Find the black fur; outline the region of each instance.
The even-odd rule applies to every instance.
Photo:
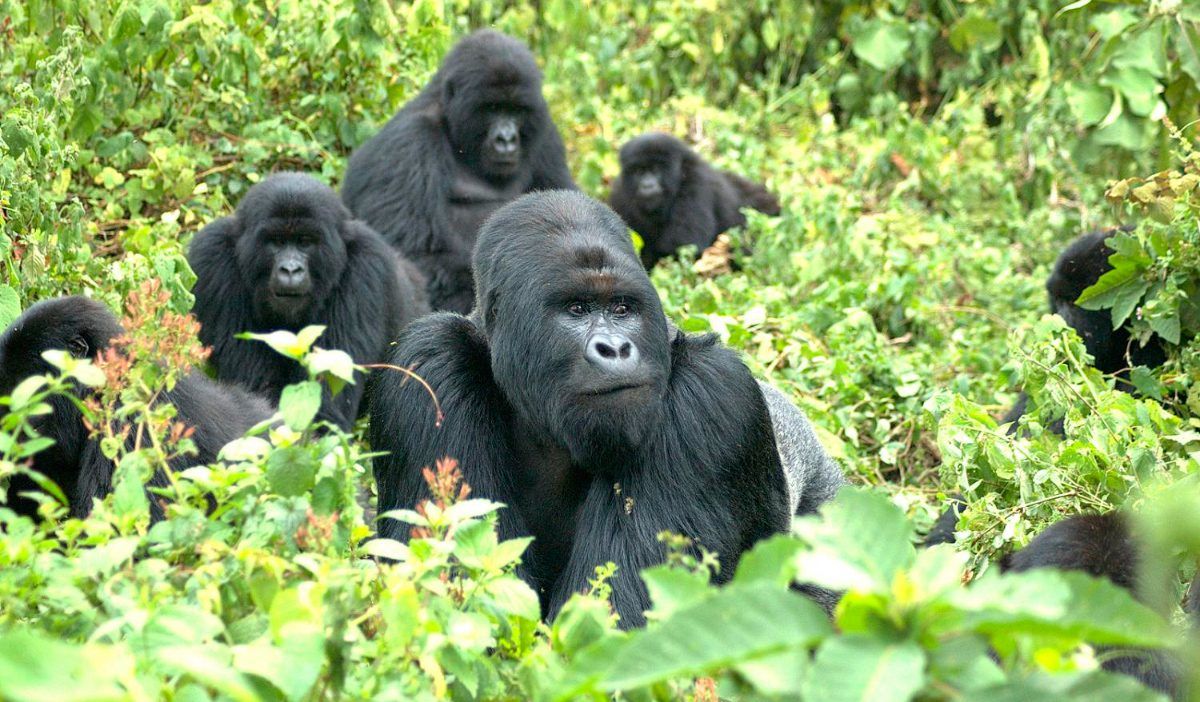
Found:
[[[317,345],[345,351],[359,364],[379,362],[404,325],[427,310],[421,275],[395,252],[366,224],[353,219],[331,188],[306,175],[280,172],[249,189],[232,216],[219,219],[202,229],[190,246],[188,260],[197,276],[194,313],[202,326],[199,339],[214,350],[210,360],[219,379],[232,382],[277,402],[283,387],[307,378],[303,367],[260,342],[234,338],[241,332],[297,331],[310,324],[327,326]],[[348,430],[359,413],[365,384],[361,378],[334,398],[326,391],[320,417]],[[277,295],[279,265],[289,255],[306,271],[307,290],[290,298]]]
[[[941,544],[955,544],[955,533],[958,520],[967,505],[960,494],[949,496],[948,504],[945,510],[936,520],[934,524],[926,535],[923,543],[925,547]]]
[[[1140,548],[1131,531],[1125,517],[1116,512],[1100,515],[1080,515],[1063,520],[1049,527],[1035,538],[1024,548],[1003,558],[1000,565],[1003,571],[1021,572],[1043,567],[1079,571],[1108,580],[1132,593],[1136,598],[1143,599],[1138,580],[1141,557]],[[1097,652],[1105,670],[1135,677],[1145,685],[1177,699],[1184,699],[1181,669],[1178,658],[1168,651],[1098,647]]]
[[[351,157],[341,192],[346,205],[427,274],[429,297],[434,309],[468,313],[474,298],[471,265],[472,249],[481,223],[497,208],[525,193],[537,190],[576,188],[567,168],[564,147],[542,95],[542,75],[530,51],[519,41],[494,31],[482,30],[467,36],[454,47],[428,85]],[[515,161],[501,166],[488,160],[497,130],[505,119],[519,133]]]
[[[1114,328],[1110,309],[1086,310],[1075,303],[1085,289],[1093,285],[1112,268],[1108,260],[1114,251],[1105,242],[1119,230],[1088,232],[1074,240],[1060,255],[1046,284],[1051,312],[1057,314],[1077,332],[1093,359],[1093,366],[1104,373],[1117,376],[1117,388],[1129,391],[1132,387],[1127,381],[1130,367],[1137,366],[1156,368],[1166,362],[1166,354],[1159,337],[1153,335],[1144,346],[1132,339],[1127,327]],[[1004,417],[1002,423],[1013,422],[1009,432],[1016,431],[1016,421],[1026,412],[1028,398],[1023,392],[1014,406]],[[1051,430],[1062,433],[1061,419],[1051,426]]]
[[[647,269],[685,245],[695,245],[699,251],[711,245],[720,233],[746,223],[741,207],[750,207],[771,215],[780,214],[779,201],[761,185],[734,174],[715,170],[678,138],[662,133],[650,133],[631,140],[620,151],[621,174],[613,184],[610,202],[613,208],[643,240],[642,260]]]
[[[376,374],[370,437],[373,448],[389,454],[375,461],[381,511],[413,506],[428,495],[420,470],[443,456],[458,458],[474,494],[509,504],[500,515],[501,537],[536,536],[519,572],[540,592],[546,615],[553,616],[571,594],[585,589],[595,567],[611,560],[621,568],[613,582],[613,602],[624,627],[640,625],[650,601],[638,571],[663,560],[664,551],[656,536],[664,529],[684,534],[723,558],[718,581],[728,580],[741,553],[762,537],[786,529],[789,516],[788,495],[766,405],[755,381],[736,355],[709,336],[676,335],[672,342],[659,300],[617,216],[601,204],[573,192],[529,194],[497,212],[483,227],[475,254],[478,299],[473,316],[434,314],[410,326],[397,345],[391,362],[412,367],[435,389],[446,414],[442,427],[435,427],[432,403],[421,387],[398,374]],[[388,520],[380,526],[382,535],[406,540],[408,525]]]
[[[124,331],[113,316],[101,303],[82,297],[63,297],[34,304],[0,336],[0,397],[7,396],[23,379],[33,376],[58,372],[42,358],[43,351],[63,349],[80,358],[92,358]],[[83,517],[90,513],[95,498],[101,498],[112,490],[113,465],[86,430],[80,410],[70,398],[57,395],[49,400],[53,413],[35,419],[34,427],[40,435],[54,440],[55,444],[34,456],[32,467],[55,482],[67,497],[72,516]],[[192,438],[199,453],[176,459],[171,466],[174,470],[213,462],[222,447],[274,413],[265,401],[242,391],[216,383],[195,370],[181,378],[164,399],[176,407],[178,420],[196,429]],[[27,476],[16,476],[8,487],[8,506],[18,513],[33,516],[37,502],[17,494],[38,488]],[[163,516],[162,505],[151,497],[151,516],[157,520]],[[167,484],[167,477],[160,473],[148,483],[156,487]],[[89,390],[78,386],[76,393],[84,397]]]

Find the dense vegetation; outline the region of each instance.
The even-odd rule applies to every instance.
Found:
[[[144,410],[185,364],[202,360],[187,319],[193,277],[182,255],[189,238],[268,172],[307,169],[336,187],[349,152],[421,88],[457,35],[490,24],[527,41],[545,66],[547,96],[581,187],[604,198],[621,142],[653,127],[684,137],[717,165],[764,179],[783,199],[784,217],[754,215],[737,237],[755,244],[736,272],[698,270],[689,261],[660,266],[653,275],[670,317],[688,331],[713,330],[804,407],[859,489],[846,491],[826,511],[747,555],[732,584],[717,591],[704,582],[713,562],[684,555],[644,574],[654,598],[653,627],[619,634],[604,603],[605,573],[549,627],[538,624],[537,598],[511,571],[525,543],[496,541],[490,502],[462,498],[452,460],[435,467],[437,504],[414,516],[430,536],[409,546],[373,540],[354,497],[370,481],[367,449],[356,436],[313,433],[312,393],[295,392],[282,409],[287,425],[231,445],[222,464],[184,473],[169,489],[169,519],[150,527],[139,481],[181,446],[155,440],[132,452],[110,434],[112,410],[97,410],[93,423],[119,461],[116,493],[82,522],[48,501],[41,523],[0,514],[0,698],[59,700],[577,699],[619,694],[624,699],[1154,699],[1130,680],[1100,673],[1083,642],[1181,647],[1172,622],[1099,580],[1048,573],[1000,576],[988,564],[1063,515],[1125,507],[1140,513],[1159,577],[1181,592],[1200,551],[1200,150],[1200,8],[1185,2],[769,2],[765,0],[625,3],[323,0],[187,3],[170,0],[0,0],[0,328],[39,298],[85,292],[124,312],[135,337],[120,364],[64,363],[64,375],[15,390],[0,428],[0,478],[16,473],[39,444],[27,421],[69,377],[104,388],[154,436],[173,438],[168,413]],[[1136,223],[1119,241],[1116,268],[1087,297],[1171,346],[1166,367],[1133,372],[1134,396],[1088,367],[1080,339],[1047,311],[1043,283],[1058,250],[1081,230]],[[919,551],[911,546],[952,491],[968,497],[958,546]],[[795,574],[848,592],[832,628],[817,608],[784,587]],[[995,423],[1022,386],[1036,402],[1021,436],[1006,435]],[[348,372],[325,353],[310,354],[314,380]],[[312,339],[273,339],[281,351],[303,357]],[[1065,438],[1044,428],[1065,415]]]

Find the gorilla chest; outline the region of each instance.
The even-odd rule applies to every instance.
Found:
[[[481,225],[495,210],[524,194],[529,186],[529,178],[522,173],[502,184],[496,184],[480,178],[466,168],[458,167],[449,194],[449,205],[450,225],[461,240],[472,244]]]

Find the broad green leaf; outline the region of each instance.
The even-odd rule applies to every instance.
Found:
[[[601,685],[611,691],[631,689],[671,679],[701,675],[734,665],[777,654],[788,649],[809,646],[831,633],[831,625],[825,613],[816,604],[799,594],[764,583],[726,587],[717,594],[695,605],[680,610],[656,627],[637,632],[617,654]]]
[[[320,409],[322,398],[322,390],[320,384],[314,381],[306,381],[286,386],[280,394],[279,411],[284,421],[291,430],[299,432],[304,431],[310,427]]]
[[[150,506],[145,487],[144,478],[151,470],[142,452],[136,452],[124,456],[116,467],[113,477],[113,509],[116,514],[124,516],[134,516],[147,514]]]
[[[499,609],[511,615],[535,622],[541,618],[540,605],[537,593],[526,583],[514,575],[506,575],[492,580],[484,587],[482,595]]]
[[[1066,85],[1066,91],[1067,103],[1076,119],[1082,126],[1093,126],[1100,123],[1112,108],[1113,97],[1110,91],[1092,85],[1073,82]]]
[[[233,667],[232,652],[228,647],[213,645],[198,645],[192,644],[159,649],[156,655],[156,659],[170,669],[189,676],[214,688],[238,702],[255,702],[259,699],[249,681]]]
[[[1138,19],[1133,13],[1125,9],[1116,9],[1111,11],[1100,13],[1091,18],[1091,25],[1099,34],[1102,39],[1107,40],[1119,35],[1127,28],[1137,23]]]
[[[135,659],[123,646],[79,645],[64,643],[29,630],[18,630],[0,634],[0,697],[9,700],[44,702],[116,702],[131,699],[120,681],[134,677]]]
[[[860,59],[880,71],[887,71],[897,67],[903,62],[911,42],[904,24],[898,22],[873,19],[865,23],[852,40],[852,52]]]
[[[1003,37],[999,24],[979,12],[969,12],[954,24],[950,31],[949,40],[952,47],[960,53],[965,53],[972,49],[977,47],[986,52],[995,51],[1001,44]]]
[[[312,489],[318,464],[311,454],[303,446],[291,446],[278,449],[272,452],[267,462],[267,479],[273,493],[286,497],[300,496]]]
[[[795,576],[796,570],[795,556],[803,547],[797,538],[787,535],[777,535],[758,542],[751,550],[742,555],[738,562],[737,569],[733,578],[733,583],[770,582],[782,585],[790,583]]]
[[[20,299],[18,294],[11,286],[4,284],[0,284],[0,329],[6,328],[21,314]]]
[[[908,702],[924,685],[925,654],[919,645],[910,641],[889,642],[885,640],[856,636],[843,636],[828,640],[819,649],[804,681],[805,698],[827,702]]]
[[[1134,646],[1168,646],[1174,642],[1170,626],[1149,608],[1134,600],[1127,591],[1103,579],[1098,579],[1082,573],[1041,570],[983,578],[970,587],[951,594],[949,599],[955,607],[966,614],[968,628],[989,633],[1012,635],[1018,634],[1039,635],[1056,638],[1070,636],[1096,644],[1114,644]]]
[[[291,627],[283,638],[273,646],[269,637],[264,637],[248,645],[234,647],[234,666],[242,672],[262,678],[284,694],[285,698],[292,702],[299,702],[306,699],[324,668],[325,660],[325,639],[321,631],[315,627]]]
[[[645,583],[652,602],[655,619],[666,618],[678,610],[695,604],[716,591],[710,587],[708,577],[704,574],[671,567],[666,565],[659,565],[642,571],[640,576]]]
[[[797,519],[792,530],[811,546],[797,556],[797,578],[802,582],[809,582],[836,590],[856,589],[874,592],[889,591],[896,573],[912,564],[916,554],[911,540],[912,529],[902,511],[890,502],[886,496],[864,489],[844,486],[835,498],[822,506],[819,515]]]

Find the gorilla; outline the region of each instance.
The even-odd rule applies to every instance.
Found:
[[[542,75],[530,51],[519,41],[489,29],[469,34],[454,47],[428,85],[374,136],[352,154],[341,191],[344,202],[354,213],[375,228],[392,245],[417,264],[427,277],[431,307],[467,314],[474,299],[470,257],[479,227],[492,211],[523,194],[536,190],[576,189],[566,164],[565,150],[542,94]]]
[[[720,233],[746,223],[739,208],[750,207],[770,215],[779,215],[779,201],[761,185],[734,174],[715,170],[678,138],[662,133],[649,133],[629,141],[620,150],[621,173],[613,184],[610,205],[643,240],[642,261],[649,269],[662,258],[671,256],[682,246],[695,245],[701,250],[711,245]]]
[[[332,189],[308,175],[277,172],[251,188],[238,205],[234,215],[218,219],[200,231],[190,246],[187,258],[197,277],[193,312],[201,325],[200,340],[212,349],[211,362],[219,379],[234,383],[276,402],[283,387],[307,378],[305,369],[261,342],[234,338],[241,332],[297,331],[310,324],[327,326],[318,345],[348,352],[357,364],[377,363],[405,324],[428,311],[423,279],[416,269],[387,246],[374,230],[351,216]],[[348,430],[359,414],[365,383],[361,379],[334,398],[326,388],[319,417]]]
[[[761,538],[788,529],[792,511],[814,508],[842,482],[840,470],[821,450],[802,415],[779,394],[770,401],[737,356],[710,336],[686,335],[671,328],[621,220],[604,205],[573,191],[529,194],[498,210],[483,227],[474,254],[476,301],[473,314],[434,313],[408,327],[394,348],[391,363],[413,369],[432,387],[445,411],[440,425],[425,391],[398,374],[375,373],[369,439],[374,450],[385,453],[374,461],[380,511],[414,507],[429,496],[421,469],[446,456],[458,459],[473,494],[508,504],[498,517],[501,538],[536,537],[517,572],[539,592],[545,615],[552,618],[572,594],[586,589],[597,565],[618,564],[611,600],[623,627],[640,626],[650,602],[638,572],[665,559],[657,534],[668,529],[723,557],[717,581],[728,581],[741,554]],[[396,520],[384,520],[380,535],[406,541],[409,528]],[[772,426],[771,406],[785,422],[798,416],[807,432]],[[788,441],[790,477],[783,471],[775,434]]]
[[[1166,354],[1160,338],[1153,335],[1144,346],[1133,339],[1126,327],[1114,328],[1110,309],[1088,310],[1077,305],[1076,301],[1085,289],[1095,284],[1100,277],[1112,269],[1108,259],[1115,252],[1105,242],[1119,230],[1089,232],[1075,239],[1060,255],[1046,284],[1051,312],[1057,314],[1078,333],[1093,361],[1093,366],[1104,373],[1117,376],[1117,388],[1128,390],[1132,387],[1127,381],[1129,369],[1135,366],[1157,368],[1166,362]],[[1029,398],[1023,392],[1014,406],[1001,421],[1005,423],[1014,422],[1009,431],[1015,431],[1015,423],[1026,411]],[[1051,427],[1061,434],[1061,420]]]
[[[1061,521],[1047,528],[1024,548],[1001,559],[1001,571],[1021,572],[1042,568],[1080,571],[1109,581],[1127,590],[1136,598],[1144,600],[1145,594],[1139,586],[1138,576],[1141,560],[1140,547],[1123,515],[1115,512],[1101,515],[1078,515]],[[1133,676],[1145,685],[1174,699],[1185,699],[1182,669],[1178,657],[1168,651],[1098,647],[1097,652],[1102,654],[1102,667],[1107,671]],[[1189,603],[1198,594],[1194,586],[1189,596]]]
[[[41,356],[45,351],[59,349],[77,358],[93,358],[108,346],[112,339],[125,333],[114,316],[99,302],[78,296],[45,300],[32,306],[0,336],[0,397],[8,397],[20,382],[33,375],[56,374],[57,370]],[[102,452],[97,439],[90,437],[80,410],[73,398],[59,395],[47,400],[53,412],[34,418],[33,427],[38,434],[55,442],[32,457],[32,468],[58,485],[69,502],[70,515],[82,518],[90,513],[94,500],[111,492],[114,465]],[[216,382],[195,370],[182,377],[164,399],[175,406],[178,420],[196,429],[192,437],[198,454],[176,458],[171,464],[174,470],[214,462],[221,448],[275,413],[272,407],[260,398]],[[38,502],[20,494],[40,489],[27,475],[15,475],[8,485],[8,506],[20,515],[35,516]],[[163,506],[154,498],[150,499],[152,520],[163,518]],[[152,477],[149,486],[166,486],[168,477],[161,473]],[[91,391],[77,384],[75,392],[81,400]]]

